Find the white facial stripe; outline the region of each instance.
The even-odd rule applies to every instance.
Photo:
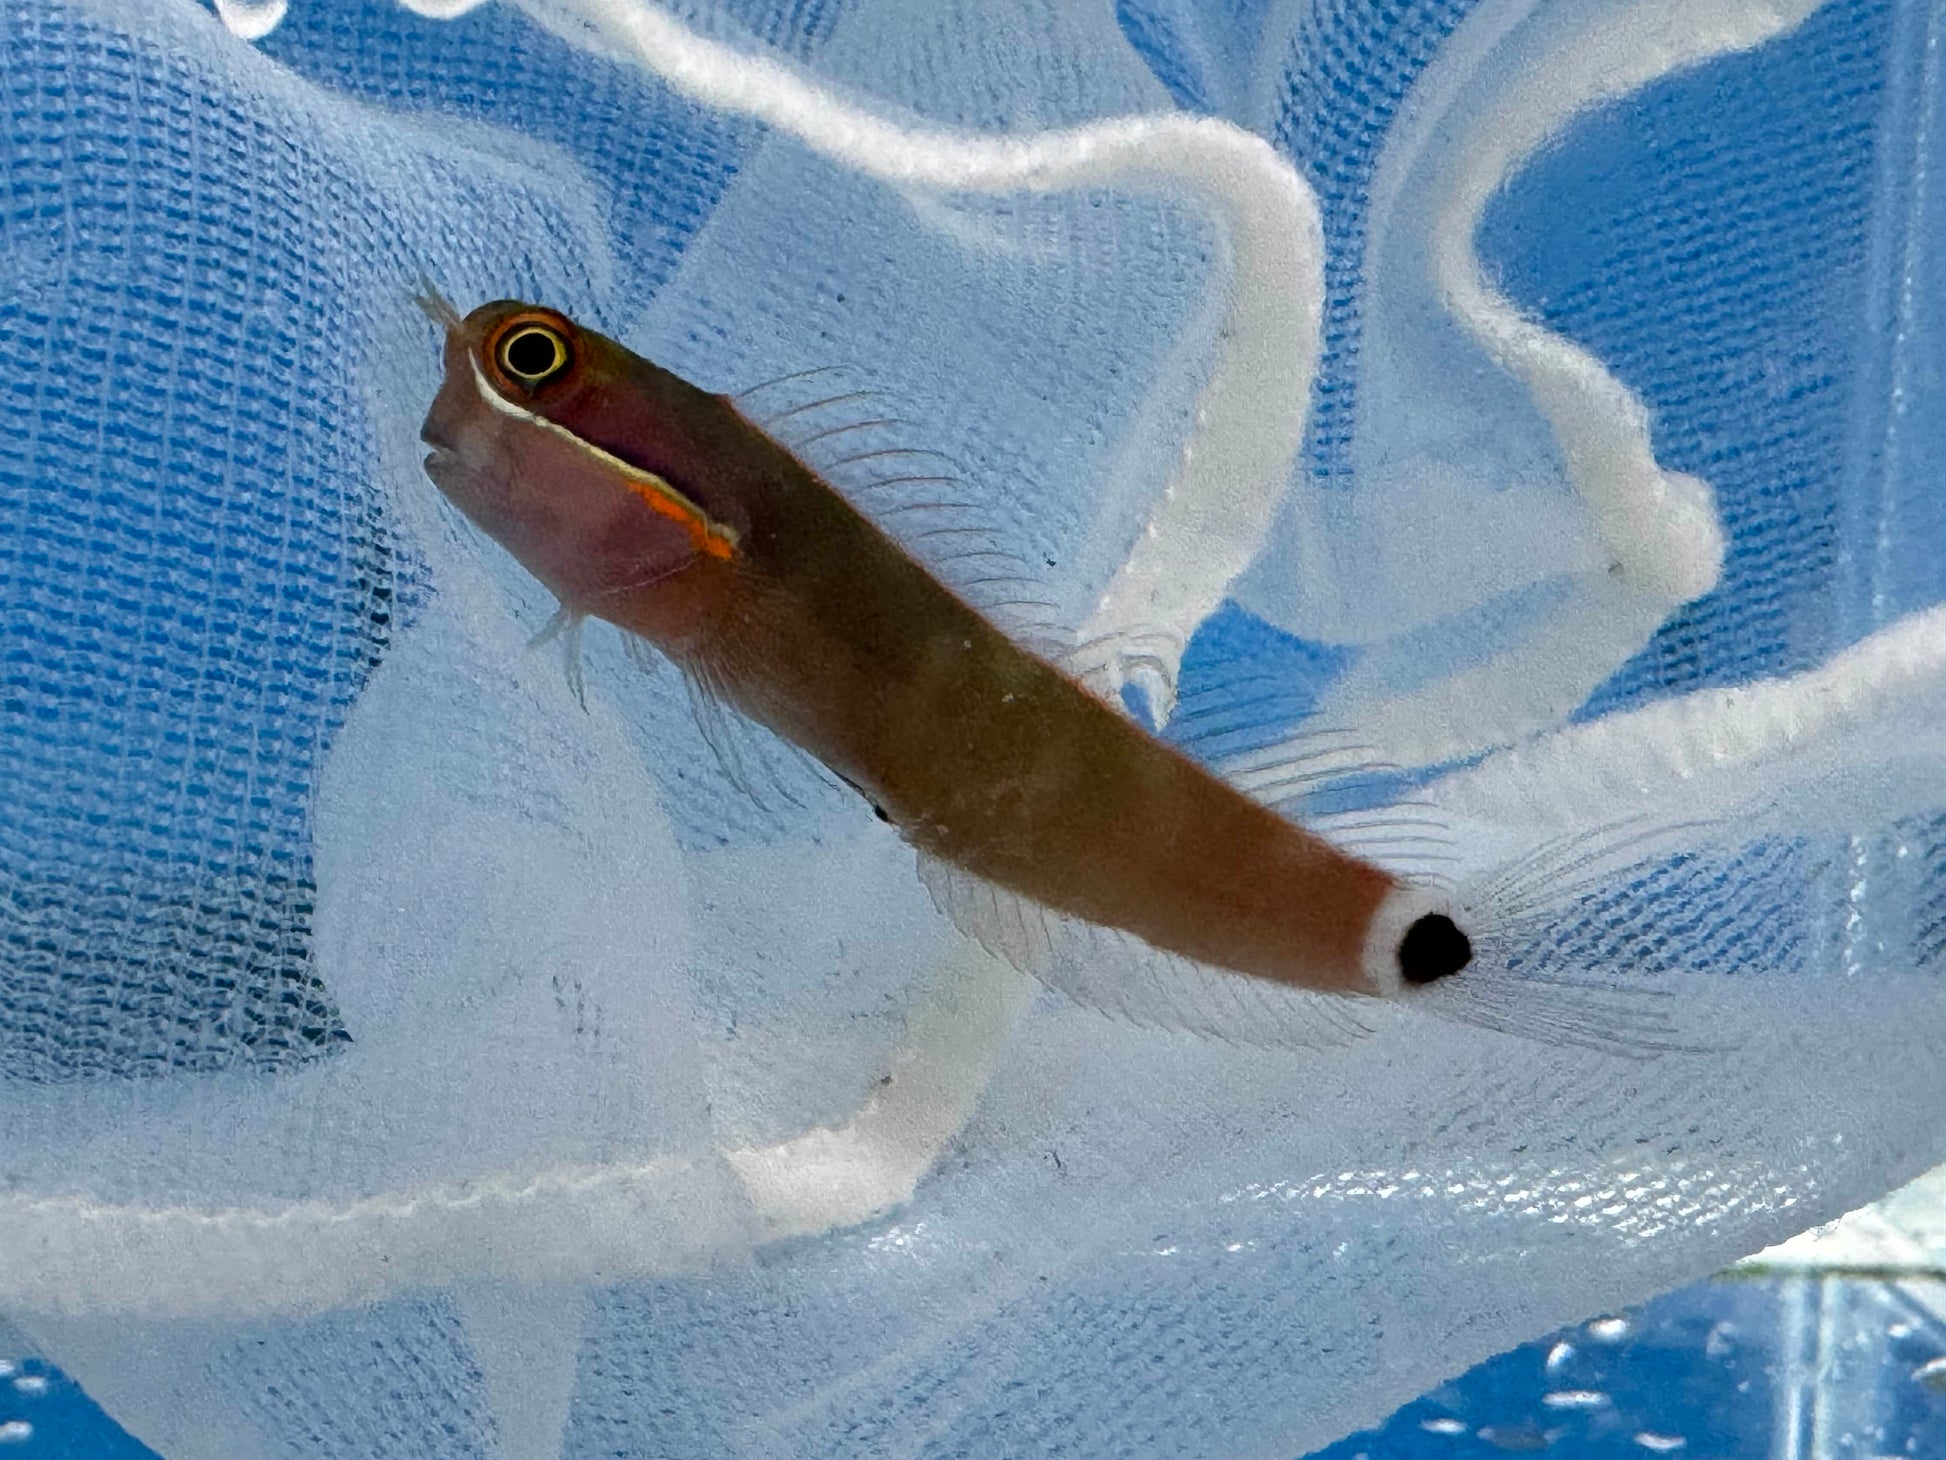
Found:
[[[570,443],[600,463],[641,487],[651,490],[679,505],[707,527],[710,535],[721,538],[734,547],[739,537],[733,528],[715,521],[701,508],[659,475],[642,469],[589,442],[557,423],[521,407],[494,388],[482,370],[477,359],[469,352],[469,362],[478,393],[486,404],[503,414],[552,434]]]

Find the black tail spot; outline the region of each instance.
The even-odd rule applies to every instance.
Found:
[[[1407,983],[1415,985],[1428,984],[1460,971],[1470,963],[1473,953],[1471,940],[1446,914],[1432,913],[1421,917],[1411,925],[1400,943],[1397,956],[1401,975]]]

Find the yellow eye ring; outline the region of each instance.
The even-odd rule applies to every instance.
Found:
[[[532,391],[564,372],[572,361],[568,344],[560,332],[543,323],[528,322],[517,325],[504,334],[496,349],[497,363],[505,376],[525,390]]]

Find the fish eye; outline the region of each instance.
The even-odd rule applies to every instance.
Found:
[[[501,370],[512,381],[530,392],[567,370],[571,358],[567,341],[560,332],[545,324],[531,322],[516,326],[503,336],[496,352]]]
[[[1416,920],[1407,930],[1398,947],[1397,957],[1400,974],[1406,983],[1414,985],[1428,984],[1460,971],[1472,961],[1473,951],[1471,939],[1444,913],[1429,913]]]

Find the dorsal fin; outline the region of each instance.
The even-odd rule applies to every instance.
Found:
[[[1166,703],[1157,703],[1147,689],[1171,676],[1167,667],[1181,658],[1181,636],[1169,630],[1133,628],[1092,638],[1065,647],[1056,663],[1071,677],[1102,700],[1154,731],[1173,713],[1173,690]],[[1143,713],[1138,713],[1125,696],[1126,689],[1137,689],[1143,700]]]
[[[1294,736],[1276,744],[1210,761],[1210,769],[1240,791],[1267,806],[1293,813],[1331,788],[1342,788],[1352,783],[1366,785],[1395,769],[1373,759],[1373,749],[1335,731]]]
[[[910,441],[911,424],[887,404],[887,392],[857,384],[857,373],[839,366],[783,378],[764,391],[755,421],[818,473],[941,582],[1028,651],[1049,659],[1063,652],[1070,641],[1044,576],[1018,553],[1007,549],[956,459]]]
[[[1424,803],[1406,802],[1370,809],[1315,813],[1303,818],[1305,828],[1344,851],[1376,863],[1395,875],[1420,884],[1450,886],[1452,872],[1461,861],[1450,825]]]

